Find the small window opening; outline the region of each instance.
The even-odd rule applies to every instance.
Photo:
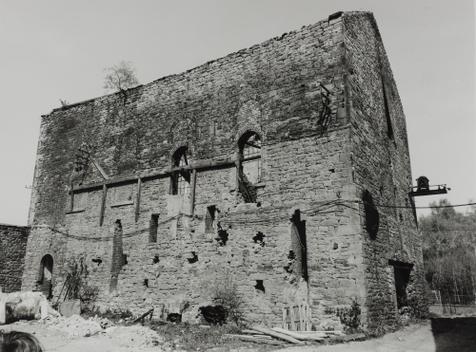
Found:
[[[389,139],[393,140],[394,138],[394,134],[391,117],[388,99],[386,85],[384,80],[382,76],[383,96],[385,113],[387,128],[387,135]]]
[[[205,218],[205,232],[208,233],[212,233],[216,231],[215,226],[215,222],[216,212],[217,210],[215,205],[212,205],[207,207],[207,212]]]
[[[239,190],[245,202],[250,203],[256,203],[256,189],[255,185],[261,181],[262,172],[261,159],[261,146],[262,148],[261,140],[258,134],[252,131],[247,131],[240,139],[238,143],[239,148],[238,167],[237,175],[238,179]]]
[[[153,264],[156,264],[160,262],[160,260],[159,255],[155,255],[153,259]]]
[[[147,279],[144,279],[143,284],[144,286],[148,288],[149,286],[149,279],[145,278]]]
[[[254,287],[256,290],[261,291],[264,293],[265,292],[265,288],[263,282],[263,280],[256,280],[256,283]]]
[[[152,214],[151,216],[149,230],[149,243],[156,243],[157,241],[158,226],[159,214]]]
[[[171,177],[171,194],[176,195],[186,195],[190,193],[190,183],[191,179],[190,170],[179,169],[181,170],[174,171]],[[175,168],[179,168],[184,167],[188,165],[187,150],[187,146],[178,148],[173,155],[172,160],[172,166]]]
[[[372,196],[368,190],[365,190],[362,195],[362,199],[364,207],[365,217],[365,226],[368,233],[371,239],[374,240],[376,239],[379,227],[379,213],[374,203]]]

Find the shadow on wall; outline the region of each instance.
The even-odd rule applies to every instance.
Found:
[[[476,317],[466,317],[462,318],[432,318],[431,323],[432,331],[435,342],[436,348],[435,352],[472,352],[476,351]]]

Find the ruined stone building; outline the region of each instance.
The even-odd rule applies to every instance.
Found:
[[[175,75],[124,91],[59,108],[42,117],[30,213],[31,233],[28,240],[22,290],[41,290],[54,298],[61,295],[71,262],[82,265],[87,284],[99,289],[98,306],[127,309],[137,314],[174,300],[181,302],[182,313],[212,302],[217,286],[227,284],[242,297],[244,314],[252,321],[275,325],[281,323],[284,308],[305,303],[309,305],[312,323],[318,327],[323,321],[338,320],[336,311],[356,301],[361,309],[361,324],[371,329],[394,322],[402,305],[422,306],[423,289],[421,242],[408,193],[412,182],[405,119],[398,92],[374,17],[368,12],[345,12]]]

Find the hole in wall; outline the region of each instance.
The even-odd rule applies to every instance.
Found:
[[[255,289],[264,293],[265,292],[265,288],[263,282],[263,280],[256,280],[256,283],[254,287]]]
[[[290,250],[287,257],[288,259],[288,264],[282,268],[288,273],[292,273],[292,268],[296,258],[295,254],[293,250]]]
[[[266,246],[265,245],[264,239],[265,235],[260,231],[259,230],[253,238],[254,243],[258,244],[262,247]]]
[[[187,258],[187,261],[191,264],[198,262],[198,254],[197,256],[196,252],[192,251],[191,254],[191,256]]]
[[[144,279],[143,284],[144,286],[148,288],[149,286],[149,281],[146,277],[146,279]]]
[[[153,263],[156,264],[160,262],[160,260],[159,255],[155,255],[153,259]]]
[[[338,245],[339,244],[335,243],[334,242],[333,247],[334,250],[338,249]]]
[[[97,258],[93,258],[92,261],[93,262],[97,264],[98,266],[102,263],[102,259],[98,257]]]
[[[206,322],[207,322],[214,325],[221,325],[225,323],[226,321],[226,315],[227,317],[226,311],[224,307],[220,305],[215,305],[217,306],[208,306],[200,307],[199,309],[202,315]]]
[[[123,265],[127,265],[128,263],[128,255],[126,254],[122,254],[122,261]]]
[[[332,168],[328,170],[330,171],[328,172],[335,173],[335,168]]]
[[[169,315],[168,313],[166,320],[170,322],[176,323],[180,323],[182,320],[182,315],[178,313],[170,313]]]
[[[217,233],[217,237],[215,239],[220,246],[225,246],[228,240],[229,235],[228,235],[227,231],[220,228]]]

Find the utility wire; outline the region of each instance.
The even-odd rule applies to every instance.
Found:
[[[360,210],[344,203],[366,204],[364,201],[348,199],[336,199],[321,204],[312,208],[301,210],[302,213],[307,213],[310,215],[315,215],[329,211],[334,206],[343,206],[358,212]],[[106,241],[110,240],[114,237],[113,235],[101,236],[76,235],[48,226],[32,226],[32,228],[47,228],[52,231],[63,236],[73,238],[80,240],[101,241]],[[403,205],[394,205],[374,203],[375,207],[387,208],[410,209],[429,209],[450,208],[476,205],[476,201],[475,202],[467,203],[452,205],[426,206],[415,206],[415,207]],[[132,237],[146,233],[150,228],[141,228],[127,233],[123,233],[123,238]],[[272,221],[282,221],[282,218],[274,217],[263,219],[246,220],[249,223],[266,223]],[[158,223],[157,225],[161,225],[179,217],[181,215],[187,215],[180,212],[180,214],[170,217]],[[225,219],[221,220],[226,224],[240,223],[242,220]]]

